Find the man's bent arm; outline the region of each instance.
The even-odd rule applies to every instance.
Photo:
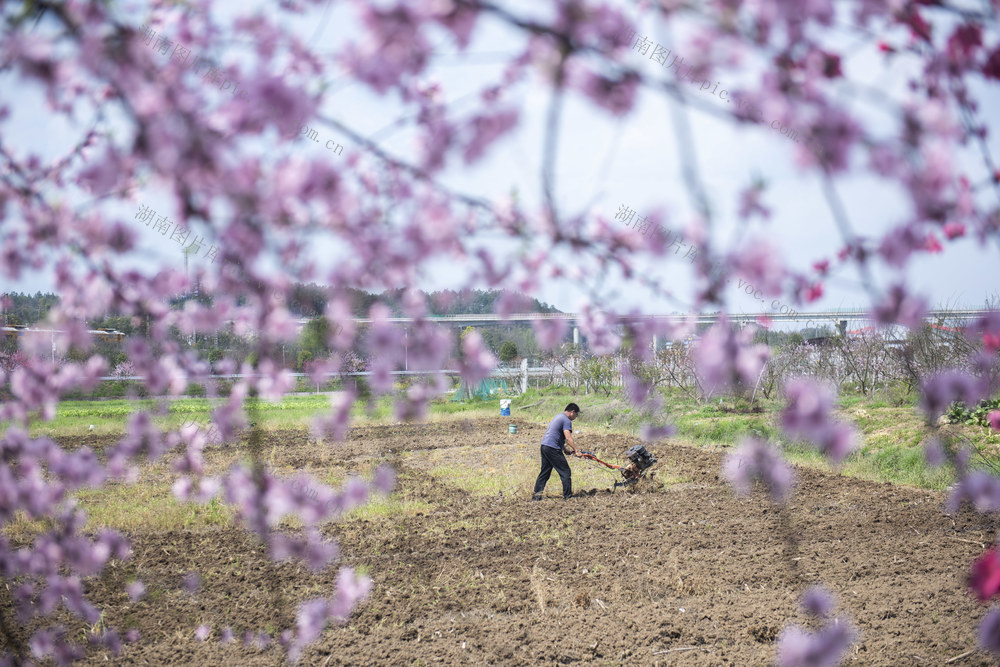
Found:
[[[569,449],[569,453],[573,454],[577,453],[576,447],[572,435],[572,431],[564,430],[563,432],[566,439],[566,443]]]

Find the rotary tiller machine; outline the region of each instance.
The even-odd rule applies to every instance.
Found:
[[[643,445],[635,445],[626,452],[626,457],[629,461],[628,465],[621,466],[605,462],[597,457],[592,451],[580,451],[580,457],[592,460],[610,469],[620,471],[624,479],[623,481],[615,481],[613,488],[632,485],[639,481],[653,464],[658,460],[648,452]]]

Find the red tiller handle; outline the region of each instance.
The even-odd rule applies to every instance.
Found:
[[[581,451],[580,454],[581,457],[593,460],[611,469],[621,469],[621,466],[616,465],[607,463],[601,460],[595,456],[592,452],[586,451]]]

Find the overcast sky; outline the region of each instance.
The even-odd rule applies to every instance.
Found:
[[[559,139],[557,194],[563,216],[585,211],[611,219],[623,203],[644,215],[658,208],[668,213],[669,222],[682,226],[691,219],[694,204],[684,184],[669,104],[663,92],[642,90],[636,110],[620,120],[571,94]],[[779,246],[792,267],[804,269],[842,245],[817,179],[797,168],[792,157],[795,144],[766,125],[745,125],[691,108],[686,109],[700,174],[715,214],[713,236],[716,247],[728,248],[736,232],[736,193],[759,174],[770,184],[764,200],[774,213],[768,223],[754,222],[752,232]],[[473,168],[454,168],[442,179],[463,192],[493,198],[503,197],[515,188],[529,209],[539,201],[544,116],[549,98],[548,89],[536,79],[517,92],[522,105],[522,123],[515,135],[499,143],[486,159]],[[947,244],[947,252],[910,262],[906,282],[926,295],[933,305],[981,305],[988,296],[1000,292],[1000,266],[996,245],[988,252],[967,239]],[[492,21],[478,23],[468,57],[457,55],[455,46],[442,35],[431,76],[441,82],[448,100],[459,100],[496,80],[504,62],[514,54],[517,34]],[[33,150],[46,160],[64,154],[78,132],[47,114],[37,88],[0,73],[0,99],[14,100],[12,117],[0,125],[5,144],[19,152]],[[881,234],[905,220],[908,209],[902,193],[866,176],[837,182],[855,231],[869,236]],[[369,136],[395,121],[399,109],[392,98],[379,98],[346,79],[340,71],[329,72],[334,89],[322,111]],[[888,68],[882,56],[845,33],[837,38],[847,51],[844,73],[902,100],[907,63],[899,58]],[[298,32],[321,53],[357,34],[350,7],[336,2]],[[602,291],[618,309],[637,304],[647,312],[673,312],[678,305],[656,301],[634,284],[609,275]],[[853,269],[828,281],[824,297],[811,310],[869,306]],[[127,262],[145,269],[151,258],[180,267],[184,260],[180,247],[138,223],[141,251]],[[684,297],[690,296],[691,264],[672,259],[642,268]],[[692,52],[683,24],[673,24],[670,36],[648,16],[630,10],[641,32],[682,54]],[[333,130],[317,124],[320,144],[301,137],[276,149],[345,163],[346,159],[328,152],[322,144],[329,138],[354,148]],[[582,293],[570,281],[545,284],[534,296],[565,311],[577,311]],[[114,202],[105,209],[131,222],[140,202],[166,213],[170,205],[149,186],[132,201]],[[454,288],[464,281],[468,268],[443,262],[433,267],[424,290]],[[405,128],[379,135],[382,147],[400,157],[413,156],[414,135]],[[0,278],[0,291],[45,291],[54,289],[51,272],[38,272],[12,284]],[[759,312],[770,307],[737,290],[735,283],[727,299],[732,312]],[[665,76],[666,69],[633,51],[625,62],[655,76]],[[336,257],[339,249],[322,242],[312,249],[323,262]],[[984,117],[1000,107],[995,87],[992,96],[980,96]],[[687,83],[686,89],[708,104],[725,107],[725,103]],[[894,279],[893,271],[876,270],[877,285],[884,290]],[[976,153],[970,149],[958,154],[958,162],[976,168]],[[246,46],[226,44],[212,54],[219,60]],[[594,269],[566,254],[563,260],[586,274]],[[735,75],[717,74],[721,88],[738,85]],[[131,4],[136,27],[146,22],[144,11]],[[876,128],[881,118],[874,108],[867,115]],[[532,4],[514,3],[520,12]],[[990,148],[1000,151],[995,135]],[[483,238],[495,245],[495,234]]]

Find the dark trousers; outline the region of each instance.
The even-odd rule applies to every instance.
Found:
[[[548,481],[553,467],[561,477],[564,497],[572,495],[571,471],[567,461],[561,450],[546,446],[541,446],[541,470],[537,478],[534,490],[534,495],[540,495]]]

